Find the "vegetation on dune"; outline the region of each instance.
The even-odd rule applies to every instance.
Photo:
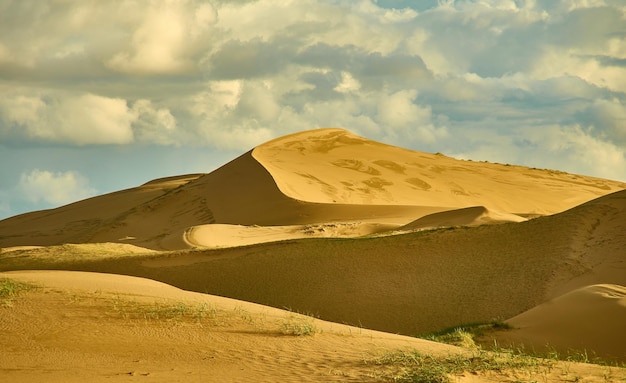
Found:
[[[2,278],[0,281],[0,300],[3,306],[7,306],[8,307],[12,306],[14,301],[16,297],[20,292],[30,290],[36,287],[31,284],[16,281],[12,279],[6,278]]]
[[[183,302],[162,303],[158,302],[148,303],[143,303],[131,300],[116,297],[111,300],[112,310],[126,319],[142,319],[150,321],[178,321],[191,320],[200,323],[205,319],[214,319],[217,315],[217,309],[205,303],[199,304],[190,304]]]
[[[490,322],[478,322],[455,326],[447,328],[421,336],[420,338],[453,345],[472,348],[478,347],[475,342],[475,338],[483,336],[490,332],[498,330],[507,330],[512,328],[508,323],[500,321],[492,321]]]
[[[271,322],[266,322],[266,316],[261,314],[257,316],[240,307],[235,308],[232,312],[220,309],[207,303],[165,302],[140,302],[116,295],[108,301],[113,314],[122,318],[130,320],[140,320],[152,322],[176,324],[181,323],[195,323],[199,325],[209,324],[219,326],[224,325],[235,320],[242,321],[251,326],[261,333],[271,333],[292,336],[303,336],[314,335],[318,330],[314,323],[314,318],[301,314],[289,313],[285,318]]]
[[[451,381],[451,376],[467,373],[473,374],[491,372],[509,374],[517,379],[529,375],[541,373],[542,370],[549,371],[553,365],[553,361],[505,352],[489,352],[481,350],[477,350],[469,354],[462,353],[439,356],[424,354],[414,351],[398,351],[387,353],[368,362],[387,367],[387,370],[382,377],[395,382],[418,383],[446,383]]]
[[[313,322],[312,318],[291,316],[282,323],[281,328],[281,333],[284,335],[302,336],[311,335],[315,334],[317,330]]]
[[[560,352],[546,344],[542,350],[528,349],[523,345],[510,345],[506,347],[501,347],[491,335],[494,331],[511,330],[512,328],[508,323],[499,321],[493,321],[491,322],[481,322],[465,324],[444,329],[436,332],[421,336],[419,338],[475,350],[486,350],[494,352],[512,354],[540,359],[546,359],[556,361],[563,361],[581,363],[588,363],[607,366],[626,367],[626,363],[612,362],[597,356],[593,351],[585,350],[567,350],[567,352]]]

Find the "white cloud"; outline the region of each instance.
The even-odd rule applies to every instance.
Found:
[[[141,20],[134,20],[137,24],[132,25],[132,36],[128,45],[123,51],[117,53],[105,63],[111,68],[123,72],[141,74],[177,73],[191,70],[196,66],[195,57],[199,50],[206,45],[212,25],[216,19],[216,12],[209,3],[200,4],[193,1],[167,0],[169,1],[151,1],[141,14]]]
[[[23,93],[17,91],[0,101],[0,118],[5,122],[0,128],[0,133],[9,134],[16,131],[21,135],[31,139],[75,144],[79,145],[94,144],[127,144],[133,141],[133,134],[131,126],[136,117],[129,109],[125,100],[117,98],[111,98],[88,94],[75,95],[62,93],[26,91]]]
[[[356,92],[362,87],[358,80],[355,79],[350,73],[346,71],[341,71],[341,82],[333,89],[337,92],[342,93],[351,93]]]
[[[540,148],[548,151],[548,158],[552,157],[553,163],[558,163],[558,168],[589,175],[595,175],[599,177],[613,179],[626,179],[626,158],[624,150],[615,144],[593,136],[592,130],[586,130],[577,125],[570,126],[559,126],[543,127],[532,134],[533,138]],[[577,164],[576,168],[572,167],[573,162]]]
[[[55,172],[35,169],[22,174],[17,188],[21,194],[22,198],[34,203],[43,203],[57,206],[65,204],[90,197],[96,195],[96,190],[89,186],[89,180],[75,171]]]

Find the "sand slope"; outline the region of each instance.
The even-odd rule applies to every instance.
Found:
[[[503,332],[493,336],[501,344],[523,344],[527,349],[542,350],[547,346],[565,354],[574,351],[587,351],[590,358],[599,357],[605,360],[626,361],[626,332],[624,328],[626,321],[626,286],[604,284],[588,286],[575,290],[544,303],[506,321],[513,326],[514,330]]]
[[[376,366],[363,363],[368,358],[399,349],[416,349],[430,353],[461,352],[455,348],[431,342],[325,322],[285,311],[208,295],[183,291],[161,283],[139,278],[92,273],[66,272],[21,272],[0,274],[0,278],[6,278],[33,283],[44,288],[20,295],[10,306],[0,305],[3,320],[0,324],[0,380],[14,382],[84,382],[148,380],[152,382],[241,382],[246,381],[265,382],[374,381]],[[309,322],[317,334],[308,336],[291,336],[282,326]],[[181,307],[196,310],[204,308],[203,317],[180,315],[167,315],[166,307]]]
[[[34,212],[0,221],[0,239],[2,246],[37,245],[48,245],[72,242],[126,242],[149,248],[164,249],[187,248],[188,244],[183,239],[184,231],[193,226],[214,223],[250,225],[287,225],[356,220],[371,220],[403,224],[417,217],[446,209],[438,206],[405,206],[326,204],[311,203],[294,200],[281,193],[269,173],[247,153],[207,175],[180,177],[187,182],[174,188],[168,188],[170,184],[159,188],[160,183],[154,181],[148,190],[145,186],[82,201],[63,207],[47,211]]]

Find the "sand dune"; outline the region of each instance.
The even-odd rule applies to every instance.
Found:
[[[240,225],[212,224],[195,226],[188,229],[185,234],[185,239],[192,247],[217,248],[242,246],[254,244],[305,238],[351,238],[380,233],[387,233],[398,228],[398,224],[373,223],[355,221],[351,222],[341,222],[298,225],[276,226],[262,226],[254,225],[250,226]]]
[[[146,277],[189,290],[209,293],[277,307],[289,307],[295,310],[313,313],[327,320],[408,335],[420,334],[465,323],[511,318],[559,295],[564,287],[570,290],[598,283],[626,285],[624,266],[624,236],[613,236],[617,232],[626,232],[626,210],[623,203],[626,191],[622,191],[559,214],[518,223],[415,232],[402,235],[360,239],[303,239],[233,248],[106,257],[68,256],[59,253],[57,259],[37,257],[37,249],[13,258],[0,253],[0,270],[39,269],[86,270]],[[587,252],[589,244],[593,245],[595,253]],[[597,217],[606,217],[598,224]]]
[[[570,352],[588,352],[590,358],[599,357],[605,360],[626,361],[626,332],[624,328],[626,321],[626,287],[606,284],[587,286],[573,291],[544,303],[508,320],[514,329],[493,336],[503,345],[513,344],[540,351],[547,347],[566,355]]]
[[[622,298],[607,298],[602,292],[622,293],[626,280],[626,184],[547,170],[456,160],[444,156],[415,152],[373,142],[339,129],[322,129],[290,135],[265,143],[211,173],[180,176],[151,181],[139,187],[88,199],[55,209],[29,213],[0,221],[0,270],[62,270],[91,271],[110,275],[34,273],[10,274],[20,278],[34,278],[52,288],[9,314],[1,341],[18,352],[0,355],[3,365],[19,366],[27,357],[34,366],[54,354],[61,372],[54,378],[63,382],[74,359],[97,367],[81,370],[77,382],[118,365],[141,371],[128,362],[129,353],[115,351],[106,362],[98,350],[82,355],[53,335],[45,352],[26,350],[43,340],[38,335],[63,319],[83,330],[72,338],[84,347],[100,338],[84,329],[99,323],[103,332],[115,334],[117,340],[100,347],[109,352],[128,346],[126,335],[137,341],[144,330],[153,338],[140,350],[151,359],[150,374],[167,380],[182,373],[163,370],[166,361],[179,355],[184,371],[196,371],[206,360],[194,359],[199,355],[217,355],[216,376],[247,380],[255,370],[263,371],[263,382],[283,377],[269,371],[285,364],[268,363],[267,353],[281,357],[301,351],[301,344],[276,337],[276,322],[269,333],[258,334],[258,318],[249,323],[240,316],[229,316],[224,322],[235,329],[206,334],[185,322],[168,343],[162,339],[163,324],[134,324],[134,331],[104,310],[97,291],[133,296],[134,300],[161,298],[216,304],[231,314],[234,309],[225,299],[183,292],[166,285],[121,276],[143,277],[191,291],[236,299],[256,315],[257,309],[267,318],[285,315],[281,308],[309,313],[336,324],[318,321],[320,327],[338,329],[338,323],[404,335],[422,334],[465,323],[507,319],[520,328],[507,334],[536,348],[545,339],[562,348],[583,346],[622,361],[622,338],[607,336],[623,322]],[[309,366],[323,364],[333,370],[342,370],[328,359],[356,361],[356,355],[380,347],[359,337],[344,348],[345,334],[328,337],[315,336],[308,346],[307,362],[285,375],[295,381],[333,381],[326,375],[307,376]],[[72,289],[70,284],[87,295],[85,308],[70,298],[71,315],[59,309],[64,295],[57,290]],[[367,381],[369,370],[350,364],[347,381]],[[0,369],[0,373],[30,381],[42,378],[34,368],[25,373]],[[28,330],[18,318],[29,318],[41,326]],[[227,375],[230,362],[248,372]],[[379,332],[369,336],[381,341],[383,350],[391,346]],[[171,352],[153,354],[159,345],[171,347]],[[21,330],[36,332],[29,339],[19,337]],[[253,362],[248,362],[243,350],[252,350]],[[60,327],[60,333],[72,335],[70,327]],[[53,294],[55,300],[49,305],[44,294]],[[584,337],[572,338],[574,331],[586,332]],[[593,316],[602,311],[607,323]],[[180,345],[193,344],[191,354]],[[593,304],[597,311],[583,311]],[[401,336],[392,342],[408,342]],[[342,348],[338,355],[328,350]],[[198,382],[207,376],[193,376]]]
[[[146,378],[152,382],[169,382],[174,381],[199,382],[252,381],[258,382],[381,381],[373,378],[383,371],[377,366],[363,362],[386,352],[401,350],[417,350],[434,355],[464,352],[457,348],[417,339],[326,322],[294,313],[230,299],[183,291],[164,284],[140,278],[95,273],[45,272],[0,273],[0,280],[4,278],[35,284],[41,288],[17,298],[9,307],[1,304],[0,343],[0,379],[9,382],[68,382],[133,381]],[[315,334],[300,336],[289,333],[289,326],[311,325]],[[166,312],[169,306],[180,312]],[[182,308],[191,311],[190,315],[184,315]]]
[[[320,129],[287,136],[261,145],[209,174],[187,175],[154,180],[139,187],[96,197],[51,210],[28,213],[0,221],[0,244],[4,247],[30,245],[56,245],[65,243],[108,242],[128,243],[154,249],[182,249],[190,247],[184,236],[191,227],[216,223],[232,225],[287,226],[351,221],[402,226],[429,214],[457,208],[484,206],[492,212],[530,215],[555,213],[616,190],[626,188],[624,183],[545,170],[457,160],[443,156],[417,152],[377,143],[339,129]]]
[[[35,212],[0,221],[1,242],[3,246],[35,245],[50,245],[71,242],[124,242],[155,249],[179,249],[188,247],[183,238],[185,231],[192,226],[216,223],[242,225],[290,225],[357,220],[366,220],[380,223],[405,224],[414,218],[446,209],[438,206],[429,206],[325,204],[303,202],[288,197],[281,193],[270,174],[248,153],[207,175],[183,177],[188,183],[172,188],[169,180],[162,184],[157,181],[141,187],[90,199],[48,211]]]

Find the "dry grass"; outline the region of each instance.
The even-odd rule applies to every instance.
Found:
[[[193,321],[200,323],[207,319],[216,319],[218,310],[214,307],[205,303],[199,304],[190,304],[182,302],[162,302],[144,303],[121,298],[118,295],[111,300],[112,310],[126,319],[140,319],[152,321]]]

